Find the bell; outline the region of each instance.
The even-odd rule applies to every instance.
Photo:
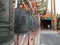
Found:
[[[4,45],[2,44],[7,45],[8,44],[9,45],[13,39],[14,37],[14,31],[13,33],[14,28],[12,27],[14,27],[13,23],[14,25],[13,16],[13,9],[10,7],[13,7],[12,2],[12,0],[1,0],[0,3],[0,7],[1,5],[0,10],[0,45]]]

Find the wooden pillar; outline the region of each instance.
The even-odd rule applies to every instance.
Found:
[[[56,11],[56,4],[55,0],[53,0],[54,8],[54,18],[53,16],[54,24],[54,30],[58,29],[57,28],[57,22]]]
[[[51,18],[52,18],[51,23],[51,27],[53,30],[53,26],[52,19],[53,21],[52,10],[52,0],[51,1]]]

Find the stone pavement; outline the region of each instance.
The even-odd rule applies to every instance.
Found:
[[[44,30],[42,31],[41,32],[41,45],[60,45],[60,36],[57,31],[52,31]]]
[[[50,33],[57,34],[58,34],[58,31],[50,30],[42,30],[41,33],[49,33],[52,34]]]

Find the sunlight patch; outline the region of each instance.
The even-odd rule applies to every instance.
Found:
[[[42,44],[40,45],[44,45],[46,44]]]

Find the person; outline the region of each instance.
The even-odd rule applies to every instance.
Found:
[[[24,8],[27,12],[28,11],[28,7],[24,2]]]
[[[14,13],[15,15],[15,19],[14,28],[14,32],[16,35],[17,39],[17,43],[16,44],[18,45],[19,44],[18,41],[19,43],[19,39],[21,36],[21,31],[20,30],[21,26],[20,26],[22,22],[21,18],[20,20],[20,15],[24,15],[25,14],[22,3],[21,2],[17,8],[16,8]]]
[[[48,27],[50,30],[50,25],[48,23]]]
[[[15,18],[14,29],[14,33],[17,34],[15,33],[20,33],[20,27],[21,29],[20,24],[22,20],[20,22],[20,15],[24,15],[25,14],[24,10],[23,5],[21,2],[17,8],[16,7],[14,14],[15,12]]]

